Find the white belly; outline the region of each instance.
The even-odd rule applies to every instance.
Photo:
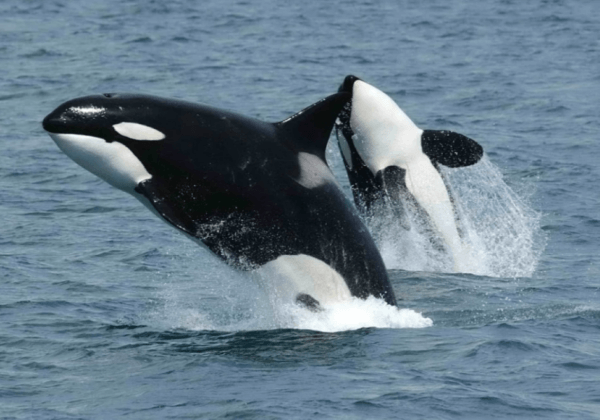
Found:
[[[308,294],[318,301],[321,305],[325,305],[351,300],[351,294],[342,276],[321,260],[305,255],[286,255],[273,260],[262,267],[254,273],[259,277],[260,283],[266,288],[272,296],[284,303],[294,302],[299,294]]]

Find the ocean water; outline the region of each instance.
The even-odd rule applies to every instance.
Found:
[[[600,39],[600,3],[594,0],[410,2],[340,1],[162,1],[118,0],[80,1],[4,0],[0,3],[0,346],[0,419],[170,419],[211,418],[282,419],[326,418],[363,419],[600,418],[600,168]],[[472,252],[470,273],[450,273],[448,258],[429,242],[416,223],[408,234],[386,213],[367,221],[381,249],[401,309],[396,310],[375,300],[353,301],[313,315],[294,307],[273,306],[267,291],[249,277],[232,270],[153,216],[135,200],[91,175],[62,154],[41,128],[41,119],[66,99],[103,92],[139,92],[201,102],[275,122],[335,91],[347,74],[355,74],[389,94],[421,128],[454,130],[477,140],[487,152],[483,161],[470,168],[443,171],[456,199],[462,230]],[[333,135],[327,156],[345,192],[350,193]]]

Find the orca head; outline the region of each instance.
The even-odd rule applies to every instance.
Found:
[[[388,95],[371,85],[354,76],[350,75],[346,77],[338,91],[351,93],[351,100],[339,116],[339,121],[337,126],[339,143],[347,165],[351,168],[359,161],[369,168],[374,177],[380,171],[391,165],[402,166],[403,160],[409,160],[413,156],[421,152],[420,147],[420,137],[422,132],[395,103]]]
[[[164,100],[147,96],[126,94],[104,94],[79,98],[68,101],[58,107],[43,120],[43,126],[62,151],[77,163],[110,184],[131,194],[139,183],[152,177],[139,152],[140,148],[151,148],[166,140],[165,127],[159,126],[163,117]]]

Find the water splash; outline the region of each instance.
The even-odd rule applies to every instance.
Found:
[[[530,207],[527,196],[522,197],[506,184],[499,169],[485,156],[478,164],[470,167],[450,169],[442,167],[441,173],[453,199],[465,250],[464,272],[495,277],[530,277],[534,273],[545,246],[545,240],[540,227],[540,214]],[[410,230],[404,228],[388,208],[381,206],[367,221],[388,268],[397,268],[414,271],[453,272],[453,263],[437,236],[419,212],[408,202],[405,206]]]
[[[328,332],[334,332],[373,327],[378,328],[421,328],[433,326],[432,320],[413,310],[394,308],[381,300],[371,297],[365,300],[354,298],[349,301],[324,307],[323,312],[312,313],[295,305],[288,305],[281,307],[285,316],[281,318],[286,322],[290,322],[290,328],[307,329]]]
[[[240,331],[286,329],[303,329],[327,332],[335,332],[367,328],[423,328],[433,325],[432,320],[411,309],[399,309],[373,297],[366,299],[352,298],[348,301],[322,306],[323,311],[313,312],[294,303],[282,302],[276,294],[263,289],[251,276],[224,267],[220,271],[210,273],[212,278],[205,280],[221,288],[220,294],[209,295],[206,290],[196,287],[194,291],[190,284],[178,282],[165,283],[159,292],[153,308],[147,312],[141,322],[165,329],[175,329],[221,331]]]

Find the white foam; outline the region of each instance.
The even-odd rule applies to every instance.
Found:
[[[393,307],[381,300],[371,297],[365,300],[354,298],[346,302],[329,305],[324,305],[324,311],[315,313],[310,312],[296,305],[287,305],[280,308],[286,315],[281,317],[283,322],[282,327],[304,329],[328,332],[335,332],[368,328],[421,328],[433,326],[432,320],[413,310]]]

